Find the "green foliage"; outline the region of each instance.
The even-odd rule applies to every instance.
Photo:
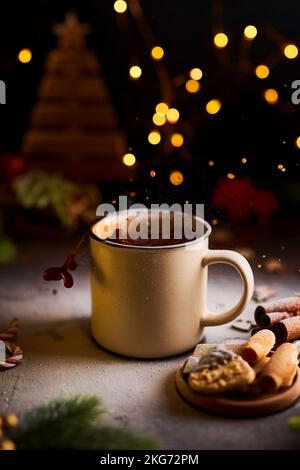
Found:
[[[26,209],[42,209],[51,208],[64,226],[69,226],[71,222],[71,216],[68,210],[68,207],[72,200],[74,193],[75,185],[58,174],[53,174],[40,171],[32,171],[17,178],[14,183],[14,188],[18,202]]]
[[[8,238],[4,236],[0,237],[0,265],[8,263],[14,260],[16,256],[17,252],[17,250],[15,244]]]
[[[155,449],[159,448],[158,444],[150,437],[143,437],[137,436],[130,431],[108,426],[101,423],[101,419],[104,413],[104,409],[100,405],[98,397],[92,396],[77,396],[67,399],[57,399],[51,402],[47,405],[41,406],[30,411],[23,417],[20,427],[13,433],[9,437],[14,440],[18,449],[80,449],[109,450],[118,449],[122,450],[151,449]]]
[[[2,218],[0,213],[0,265],[8,263],[14,260],[17,254],[17,249],[15,245],[11,239],[5,236]]]
[[[288,423],[289,427],[293,430],[299,431],[300,429],[300,416],[294,416],[290,418],[289,417]]]

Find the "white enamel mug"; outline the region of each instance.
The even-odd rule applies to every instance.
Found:
[[[99,238],[99,233],[113,221],[110,214],[90,226],[92,316],[92,333],[97,342],[106,349],[119,354],[139,358],[157,358],[171,356],[190,350],[203,338],[204,327],[221,325],[232,320],[240,314],[251,299],[254,284],[252,270],[246,259],[237,252],[226,250],[210,250],[208,244],[211,228],[207,222],[197,217],[197,222],[203,225],[203,235],[195,240],[185,243],[173,245],[147,246],[123,245]],[[225,263],[234,267],[240,275],[243,286],[243,292],[237,304],[224,313],[207,312],[207,288],[208,266],[215,263]]]

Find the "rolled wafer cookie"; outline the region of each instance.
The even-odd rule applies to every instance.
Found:
[[[252,336],[246,343],[242,348],[241,352],[241,356],[250,364],[254,364],[267,355],[271,350],[274,346],[276,339],[274,333],[270,330],[265,329],[259,331]]]
[[[260,323],[262,316],[268,313],[277,312],[291,312],[295,315],[300,315],[300,296],[292,296],[276,300],[273,302],[267,302],[257,306],[254,314],[256,322],[259,326],[263,326]]]
[[[256,374],[257,375],[261,374],[260,373],[263,369],[267,363],[270,359],[270,357],[263,356],[259,361],[255,363],[252,367]]]
[[[291,385],[297,370],[298,364],[298,354],[297,347],[291,343],[285,343],[279,346],[263,369],[260,376],[259,383],[262,389],[272,393],[277,390],[282,386],[287,386]]]
[[[295,315],[291,312],[274,312],[270,313],[267,313],[261,316],[259,326],[262,328],[266,328],[270,329],[271,328],[277,323],[280,321],[294,316]]]
[[[279,344],[295,340],[300,338],[300,316],[296,316],[284,319],[275,324],[272,329],[276,337],[276,339]]]

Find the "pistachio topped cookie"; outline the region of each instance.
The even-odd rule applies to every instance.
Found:
[[[221,393],[227,391],[241,389],[247,385],[251,384],[255,378],[255,373],[251,366],[238,355],[225,349],[218,348],[214,348],[200,358],[197,362],[194,363],[189,372],[187,378],[189,386],[195,391],[205,394]]]

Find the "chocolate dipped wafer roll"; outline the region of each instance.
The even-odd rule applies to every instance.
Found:
[[[296,315],[300,315],[300,296],[292,296],[290,297],[283,298],[273,302],[268,302],[257,306],[254,314],[256,323],[260,326],[261,317],[266,314],[274,312],[292,312]]]
[[[294,316],[280,321],[273,326],[272,330],[276,337],[276,342],[280,344],[286,342],[295,340],[300,338],[300,316]]]

